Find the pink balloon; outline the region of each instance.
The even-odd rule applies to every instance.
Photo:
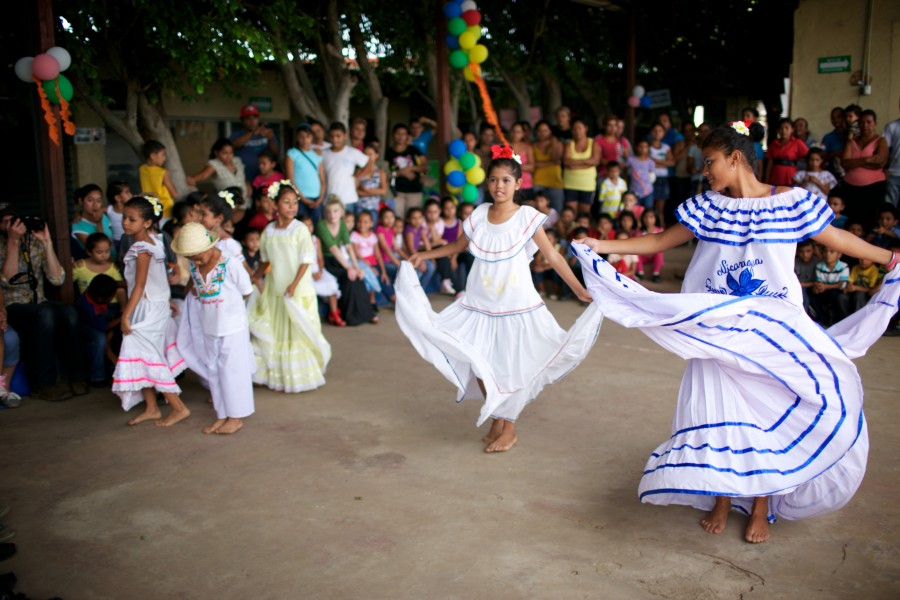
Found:
[[[627,101],[627,105],[632,108],[638,108],[640,105],[640,98],[636,96],[633,95],[629,97]]]
[[[37,78],[45,81],[54,79],[60,74],[60,65],[56,58],[46,53],[42,53],[34,57],[32,68],[33,73]]]

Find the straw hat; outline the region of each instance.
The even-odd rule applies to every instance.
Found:
[[[171,245],[172,250],[177,254],[187,256],[196,256],[212,248],[218,240],[218,235],[207,231],[205,227],[198,223],[188,223],[182,227],[182,229],[174,239]]]

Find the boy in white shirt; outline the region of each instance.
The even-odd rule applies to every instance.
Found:
[[[622,196],[627,190],[627,183],[620,176],[621,172],[621,168],[618,162],[612,161],[607,164],[607,171],[608,177],[601,182],[599,199],[601,204],[599,212],[611,215],[617,214],[621,206],[621,200]]]
[[[326,184],[326,192],[325,197],[335,195],[342,200],[348,213],[356,214],[356,205],[358,198],[356,183],[354,175],[357,169],[361,169],[367,166],[369,159],[367,155],[355,148],[346,145],[347,134],[345,126],[339,122],[334,122],[329,128],[329,134],[331,141],[331,147],[326,149],[322,153]]]

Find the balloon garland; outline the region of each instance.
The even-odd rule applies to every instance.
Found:
[[[22,57],[13,65],[16,76],[25,83],[32,82],[36,84],[44,115],[44,119],[48,126],[48,136],[58,147],[60,142],[58,124],[51,107],[51,102],[60,106],[60,117],[65,133],[71,136],[75,134],[75,125],[71,120],[70,102],[74,94],[74,90],[70,81],[60,73],[71,67],[71,55],[65,49],[56,46],[34,57]]]
[[[478,87],[486,120],[495,128],[500,139],[504,144],[508,145],[490,98],[486,85],[482,77],[481,64],[488,59],[488,48],[479,42],[483,33],[480,23],[482,17],[474,0],[449,0],[444,6],[444,14],[448,18],[446,44],[450,51],[449,60],[451,67],[463,70],[464,77]],[[446,176],[447,190],[452,194],[459,196],[462,202],[470,203],[476,201],[478,194],[477,186],[483,182],[486,176],[481,159],[477,154],[468,151],[465,142],[458,138],[450,142],[448,150],[451,157],[445,164],[443,170]]]
[[[650,97],[646,95],[646,91],[644,87],[636,84],[632,91],[632,95],[627,100],[627,105],[632,108],[642,108],[647,109],[651,107],[652,102]]]

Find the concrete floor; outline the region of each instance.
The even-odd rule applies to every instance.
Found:
[[[635,492],[647,454],[667,436],[683,363],[639,334],[607,321],[589,358],[563,382],[549,388],[522,414],[519,445],[506,455],[484,455],[479,440],[485,432],[474,427],[479,407],[472,403],[455,406],[453,388],[416,355],[386,310],[380,326],[325,330],[335,349],[325,388],[303,395],[286,395],[256,388],[256,415],[233,437],[203,436],[199,429],[214,417],[193,377],[186,379],[184,399],[194,412],[190,420],[164,431],[149,425],[131,428],[112,393],[100,391],[59,404],[27,400],[21,409],[0,412],[0,501],[13,509],[3,520],[17,531],[18,555],[0,565],[0,572],[15,571],[20,590],[37,599],[265,598],[340,599],[765,599],[895,599],[900,597],[900,477],[900,408],[896,383],[900,338],[884,338],[858,364],[865,383],[871,447],[867,477],[855,498],[841,511],[823,518],[775,524],[770,542],[755,546],[742,542],[743,518],[734,514],[724,535],[708,536],[697,524],[700,513],[690,508],[641,505]],[[548,303],[562,325],[570,326],[581,309],[574,301]],[[672,256],[675,270],[682,267],[685,249]],[[663,290],[678,287],[669,270]]]

